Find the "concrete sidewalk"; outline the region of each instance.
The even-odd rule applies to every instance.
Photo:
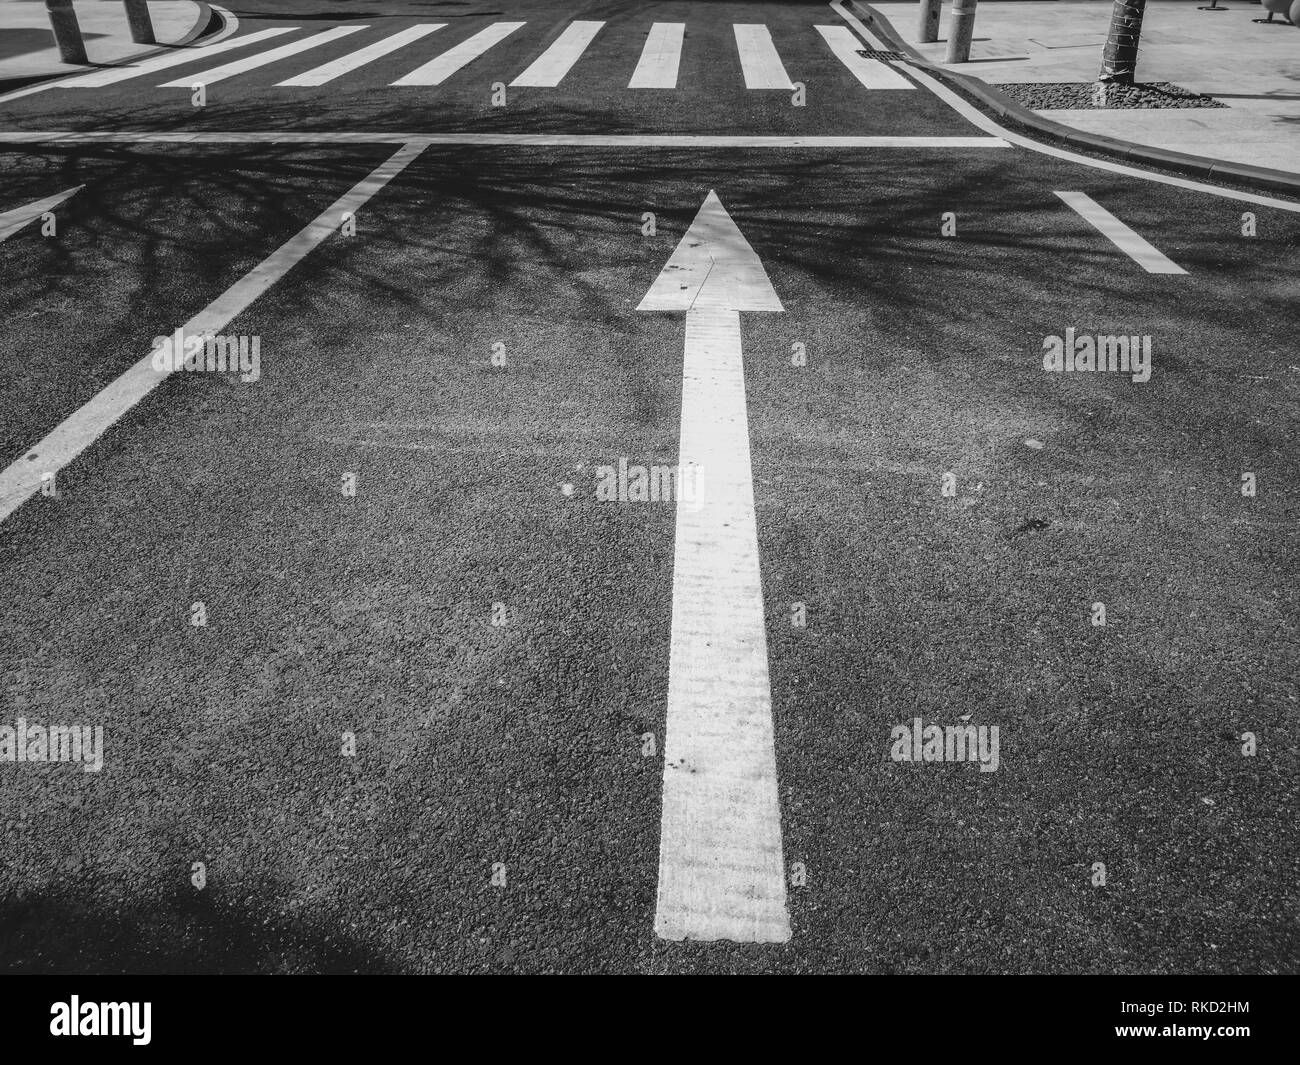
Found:
[[[1167,82],[1217,98],[1226,108],[1041,110],[1036,113],[1064,125],[1145,145],[1300,174],[1300,27],[1253,23],[1267,14],[1260,5],[1240,0],[1219,0],[1226,14],[1198,11],[1198,0],[1148,0],[1136,78],[1140,82]],[[1112,6],[1103,0],[979,0],[970,63],[943,64],[951,12],[945,4],[938,44],[916,44],[917,4],[914,0],[868,0],[915,50],[931,62],[991,84],[1094,81],[1099,69]]]
[[[0,85],[86,70],[84,66],[62,63],[56,46],[43,0],[0,0]],[[74,6],[91,66],[113,64],[156,50],[157,45],[136,44],[131,39],[124,6],[120,0],[75,0]],[[157,40],[160,45],[174,45],[187,42],[202,32],[210,17],[209,5],[193,0],[151,0],[149,8]]]

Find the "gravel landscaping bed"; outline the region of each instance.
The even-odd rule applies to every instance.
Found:
[[[1155,83],[1128,85],[1106,84],[1106,103],[1098,103],[1098,82],[1071,82],[1067,83],[1016,83],[995,85],[996,89],[1033,110],[1120,108],[1220,108],[1226,106],[1212,97],[1190,91],[1169,83]]]

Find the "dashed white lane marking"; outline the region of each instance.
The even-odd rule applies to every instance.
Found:
[[[80,185],[56,194],[0,214],[0,242],[4,241],[19,230],[45,213],[54,209],[82,189],[85,185]]]
[[[571,23],[547,49],[510,83],[511,86],[530,87],[556,87],[582,55],[605,24],[603,21],[576,21]]]
[[[310,87],[322,85],[420,39],[437,30],[446,27],[445,23],[414,25],[360,50],[280,82],[277,86]]]
[[[1186,274],[1185,270],[1170,260],[1151,244],[1086,194],[1075,191],[1055,191],[1056,195],[1127,255],[1150,273],[1161,274]]]
[[[1041,143],[1002,127],[916,65],[892,61],[894,65],[907,68],[912,77],[978,128],[993,136],[1003,139],[1008,145],[1022,148],[1080,165],[1139,179],[1191,190],[1223,198],[1300,214],[1300,203],[1259,194],[1230,189],[1123,165],[1108,160],[1089,157]],[[888,46],[874,37],[862,21],[845,7],[841,0],[830,0],[829,6],[850,24],[868,46],[875,49],[888,50]]]
[[[428,134],[394,131],[340,132],[105,132],[25,132],[0,131],[0,144],[51,143],[134,143],[189,144],[255,143],[276,144],[325,144],[396,143],[425,145],[567,146],[572,147],[675,147],[855,149],[958,149],[1010,147],[1006,139],[981,136],[958,137],[664,134],[490,134],[468,133]]]
[[[152,350],[0,473],[0,522],[40,490],[42,475],[65,467],[171,374],[171,369],[155,369]],[[338,228],[346,214],[353,214],[421,154],[424,145],[407,145],[399,150],[318,217],[181,327],[186,337],[212,338]]]
[[[745,84],[748,89],[793,89],[793,84],[775,47],[768,27],[763,24],[734,24],[733,29]]]
[[[699,213],[638,309],[644,311],[686,311],[679,469],[696,470],[694,497],[677,501],[669,675],[660,853],[655,929],[660,938],[785,943],[791,935],[787,908],[765,627],[747,419],[739,311],[782,311],[762,264],[712,191]]]
[[[832,51],[864,87],[871,89],[901,89],[914,90],[916,86],[891,66],[879,60],[861,56],[857,53],[862,44],[846,26],[815,26]]]
[[[178,87],[187,88],[196,83],[208,85],[278,61],[282,59],[322,45],[367,28],[363,26],[339,26],[262,53],[167,82],[162,83],[159,87]]]
[[[212,56],[265,41],[297,30],[296,25],[263,30],[205,47],[188,47],[138,63],[120,67],[115,67],[59,82],[58,87],[62,89],[89,88],[98,88],[187,63],[201,62]]]
[[[517,30],[524,26],[525,22],[497,22],[487,27],[458,44],[439,56],[392,83],[396,86],[424,86],[440,84],[453,74]]]
[[[627,88],[672,89],[676,87],[684,38],[685,23],[656,23],[652,25],[636,68]]]

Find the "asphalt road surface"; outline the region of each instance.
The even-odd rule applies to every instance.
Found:
[[[856,52],[882,48],[838,8],[819,3],[397,3],[254,0],[218,47],[0,98],[0,969],[29,972],[1295,972],[1300,965],[1297,717],[1300,361],[1295,292],[1300,205],[1044,153],[1007,138],[906,65]],[[1151,355],[1143,373],[1044,370],[1053,339],[1120,336]],[[150,370],[150,355],[177,330],[244,340],[245,363],[226,371]],[[608,470],[684,466],[687,449],[703,461],[702,503],[639,496]],[[101,768],[42,759],[20,723],[102,728]],[[925,726],[979,731],[979,764],[920,756]]]

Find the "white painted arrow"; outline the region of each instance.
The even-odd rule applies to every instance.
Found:
[[[689,230],[639,306],[641,311],[685,311],[686,321],[679,468],[700,471],[693,499],[677,503],[661,841],[655,931],[663,939],[783,942],[789,939],[768,665],[746,408],[739,312],[784,310],[757,256],[711,190]]]
[[[62,192],[24,206],[0,214],[0,243],[32,221],[58,206],[81,190],[85,185],[80,185]]]

